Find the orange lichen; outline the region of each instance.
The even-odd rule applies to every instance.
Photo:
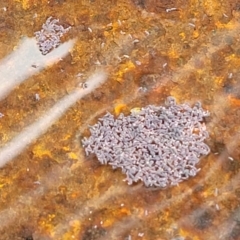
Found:
[[[198,30],[194,30],[192,35],[194,39],[198,38],[200,34]]]
[[[69,197],[69,199],[75,199],[80,195],[76,193],[72,193]]]
[[[111,37],[112,35],[119,34],[119,24],[116,22],[112,23],[111,23],[106,26],[104,26],[103,30],[105,31],[103,32],[105,37]]]
[[[183,32],[182,32],[178,34],[180,35],[178,36],[180,36],[182,40],[185,40],[186,36],[187,35]]]
[[[78,160],[78,158],[77,154],[73,152],[69,152],[68,155],[69,158],[73,160]]]
[[[119,69],[117,73],[115,75],[116,82],[117,81],[121,83],[123,80],[124,82],[124,74],[134,69],[135,67],[135,66],[132,61],[128,60],[125,63],[121,64]]]
[[[62,236],[62,240],[68,240],[77,238],[77,236],[78,236],[81,229],[81,222],[78,220],[74,220],[70,222],[69,221],[69,226],[70,224],[68,231]]]
[[[172,59],[177,58],[179,57],[179,48],[176,46],[171,46],[171,48],[169,48],[168,53],[169,58],[174,58]]]
[[[117,103],[114,108],[114,111],[116,115],[118,115],[126,109],[127,105],[123,103]]]
[[[237,23],[233,21],[231,21],[225,24],[220,21],[216,21],[216,22],[215,24],[218,29],[220,29],[231,30],[236,31],[237,28],[239,28],[239,23]]]
[[[214,80],[214,82],[215,82],[217,86],[222,86],[224,79],[224,77],[222,76],[216,76]]]
[[[229,101],[233,106],[240,107],[240,99],[236,98],[233,96],[229,95],[228,97]]]
[[[47,149],[46,148],[44,145],[39,145],[41,144],[34,146],[33,150],[32,151],[34,155],[41,158],[42,157],[45,155],[49,156],[50,158],[52,155],[51,151],[50,151]]]
[[[50,235],[51,236],[55,235],[54,234],[53,229],[54,231],[54,227],[52,223],[51,224],[51,219],[50,222],[47,218],[45,219],[41,219],[39,222],[39,226],[43,232],[44,232]]]
[[[122,207],[120,211],[120,214],[124,216],[126,215],[130,215],[131,213],[131,211],[127,208]]]
[[[215,0],[203,0],[203,3],[204,9],[207,15],[210,16],[216,15],[216,12],[220,10],[221,8],[221,3],[219,1]]]
[[[180,229],[179,234],[180,236],[184,237],[188,237],[189,236],[189,232],[186,230]],[[192,236],[191,234],[191,239],[194,240],[200,240],[200,238],[196,236]]]
[[[114,224],[114,219],[107,219],[104,221],[103,222],[102,226],[104,227],[108,227]]]
[[[48,0],[40,0],[42,1],[34,0],[15,0],[15,1],[20,3],[22,4],[22,8],[25,10],[27,10],[32,7],[38,5],[40,2],[40,4],[44,4],[48,3]]]

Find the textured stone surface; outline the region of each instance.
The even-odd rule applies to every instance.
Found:
[[[137,4],[126,0],[102,0],[80,1],[52,0],[0,0],[1,17],[0,26],[0,53],[1,63],[4,69],[11,69],[17,61],[8,61],[9,55],[16,53],[23,36],[34,38],[34,32],[39,31],[48,17],[53,16],[65,28],[71,25],[71,30],[61,38],[61,42],[76,38],[75,47],[60,61],[49,62],[44,70],[28,78],[12,91],[0,104],[0,112],[4,115],[0,120],[0,145],[5,146],[26,127],[43,116],[52,106],[82,83],[98,68],[107,68],[109,78],[105,85],[75,104],[43,135],[30,144],[26,150],[1,169],[0,174],[0,215],[0,240],[22,239],[49,240],[81,239],[91,237],[107,239],[132,240],[206,239],[235,240],[239,239],[239,223],[233,216],[239,212],[240,134],[239,135],[240,103],[239,88],[240,50],[239,46],[240,24],[239,0],[221,1],[217,0],[189,1],[141,1]],[[205,123],[210,137],[206,142],[211,148],[212,152],[197,164],[201,170],[197,175],[171,188],[161,189],[141,187],[141,184],[129,186],[123,181],[124,175],[118,170],[114,170],[109,166],[104,166],[93,156],[86,157],[80,142],[80,136],[86,136],[88,132],[88,125],[93,125],[98,118],[108,111],[115,114],[123,112],[126,117],[132,108],[154,105],[163,105],[167,96],[174,96],[179,104],[188,101],[190,106],[199,101],[211,114]],[[11,74],[16,76],[23,71],[20,67],[4,77],[0,71],[0,79],[7,81]],[[28,72],[38,69],[38,62],[33,62]],[[22,57],[19,65],[24,64],[29,49]],[[210,221],[202,215],[198,213],[210,213]],[[200,227],[206,220],[208,224],[205,228]],[[36,100],[36,93],[41,98]],[[43,57],[48,58],[50,54]]]

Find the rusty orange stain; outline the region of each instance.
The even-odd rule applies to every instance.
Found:
[[[231,95],[229,95],[228,98],[231,104],[237,107],[240,107],[240,99],[236,98]]]
[[[127,108],[127,105],[123,103],[117,103],[114,108],[114,111],[117,116]]]

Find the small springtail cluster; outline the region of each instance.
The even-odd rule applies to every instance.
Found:
[[[148,187],[165,187],[171,185],[176,185],[184,180],[196,175],[199,170],[196,166],[202,156],[206,156],[210,151],[208,146],[203,141],[209,136],[204,123],[204,118],[208,116],[210,112],[203,110],[199,101],[192,107],[186,104],[177,104],[173,97],[168,97],[164,106],[155,106],[151,105],[133,112],[127,116],[121,114],[116,119],[112,114],[108,113],[98,120],[96,124],[90,127],[91,136],[88,138],[83,138],[82,143],[85,149],[86,155],[95,154],[98,160],[103,164],[107,164],[111,165],[113,169],[121,168],[123,173],[126,174],[126,180],[130,185],[135,182],[142,181]]]
[[[42,29],[39,31],[35,32],[35,37],[37,41],[37,43],[42,54],[45,55],[51,51],[53,49],[60,45],[61,42],[60,39],[63,35],[69,31],[71,27],[64,28],[63,26],[59,24],[59,19],[54,19],[51,17],[50,16],[42,26]]]

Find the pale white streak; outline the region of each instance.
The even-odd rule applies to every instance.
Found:
[[[44,114],[41,118],[31,125],[25,128],[22,132],[9,142],[4,147],[0,149],[0,168],[9,161],[19,154],[33,141],[42,134],[46,132],[48,128],[64,114],[68,109],[70,107],[74,104],[80,99],[91,92],[100,85],[106,80],[107,76],[104,72],[98,72],[88,79],[87,84],[88,87],[84,89],[82,88],[78,88],[68,95],[64,97],[53,106],[49,111]]]
[[[18,48],[0,62],[0,100],[6,97],[14,88],[20,84],[25,80],[31,76],[41,71],[42,69],[55,63],[62,59],[72,48],[76,40],[74,39],[62,44],[47,55],[42,55],[38,48],[36,40],[33,38],[24,38],[19,45]]]

